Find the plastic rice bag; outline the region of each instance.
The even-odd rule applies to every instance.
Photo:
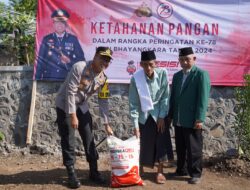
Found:
[[[111,169],[111,187],[119,187],[133,185],[143,185],[143,181],[140,176],[139,173],[139,158],[140,146],[139,139],[138,139],[134,136],[124,141],[113,136],[109,136],[107,139],[108,146],[110,151]]]

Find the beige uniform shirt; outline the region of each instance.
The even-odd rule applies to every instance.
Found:
[[[76,109],[80,108],[83,113],[86,113],[89,109],[88,102],[88,98],[98,90],[102,87],[107,79],[106,75],[102,72],[98,74],[95,74],[91,67],[92,61],[87,62],[81,61],[74,64],[71,70],[68,74],[66,79],[60,88],[57,95],[56,100],[56,106],[61,109],[65,111],[66,114],[76,113]],[[108,123],[108,99],[102,99],[98,98],[100,114],[102,123]]]

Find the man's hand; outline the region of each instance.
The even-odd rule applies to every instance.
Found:
[[[163,133],[165,130],[165,123],[163,118],[158,118],[157,123],[157,130],[159,133]]]
[[[76,114],[77,113],[72,113],[71,115],[70,113],[71,119],[71,127],[75,129],[79,128],[78,127],[79,122],[77,117]]]
[[[111,127],[110,128],[109,124],[104,124],[106,132],[109,136],[112,135],[113,135],[113,131]]]
[[[195,124],[194,128],[197,129],[202,129],[203,123],[200,121],[196,121]]]
[[[139,128],[135,128],[134,131],[134,135],[137,137],[135,138],[140,138],[140,133]]]
[[[65,64],[70,63],[70,58],[65,55],[62,53],[61,56],[61,62]]]

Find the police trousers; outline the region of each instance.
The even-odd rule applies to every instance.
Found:
[[[85,151],[86,158],[88,162],[94,162],[98,160],[99,156],[95,146],[94,137],[92,130],[92,119],[91,115],[88,110],[84,115],[82,112],[78,107],[77,112],[77,117],[79,122],[78,129],[76,129],[72,128],[71,125],[70,118],[69,114],[66,114],[62,109],[58,108],[56,108],[57,116],[57,121],[59,132],[59,134],[61,138],[61,144],[63,160],[63,164],[66,166],[74,165],[75,161],[75,131],[78,130],[79,133],[84,147]]]

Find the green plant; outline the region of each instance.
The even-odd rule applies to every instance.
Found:
[[[236,100],[238,101],[237,108],[238,113],[237,114],[235,122],[235,126],[234,126],[236,134],[238,138],[238,150],[242,149],[243,153],[246,157],[250,158],[250,74],[245,74],[244,77],[244,83],[243,87],[239,87],[235,89]]]
[[[2,10],[0,13],[0,46],[1,50],[7,52],[11,52],[11,55],[16,57],[19,62],[18,65],[30,64],[34,63],[35,55],[35,35],[36,19],[35,21],[37,1],[33,0],[10,0],[10,6],[7,6],[2,3],[0,6],[0,10]]]
[[[0,131],[0,141],[3,141],[5,138],[4,134]]]
[[[34,44],[34,34],[29,34],[28,32],[29,28],[30,28],[34,25],[35,21],[33,17],[29,15],[24,15],[14,14],[8,13],[0,21],[1,28],[3,28],[7,31],[13,31],[14,36],[9,34],[8,32],[3,35],[2,38],[2,44],[8,51],[13,53],[12,55],[16,56],[19,61],[19,64],[22,65],[26,63],[28,64],[31,62],[33,62],[35,45]]]

